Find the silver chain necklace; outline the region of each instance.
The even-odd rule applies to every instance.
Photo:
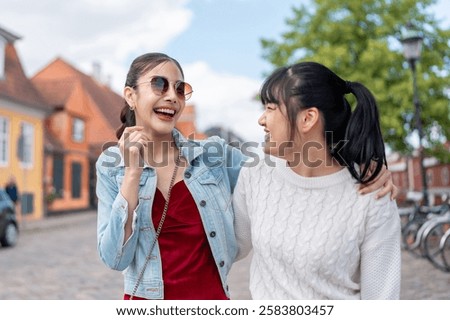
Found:
[[[162,229],[163,224],[165,220],[167,214],[172,188],[176,179],[177,172],[180,164],[181,156],[181,148],[179,148],[178,155],[175,161],[175,166],[170,183],[162,215],[154,238],[148,254],[145,261],[144,265],[140,273],[135,285],[132,293],[130,296],[129,300],[133,300],[139,285],[143,277],[146,268],[151,258],[152,253]]]

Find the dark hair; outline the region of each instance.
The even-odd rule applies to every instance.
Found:
[[[345,81],[325,66],[315,62],[303,62],[290,66],[282,67],[274,71],[263,83],[260,94],[263,105],[270,103],[286,106],[288,120],[290,124],[290,140],[294,139],[297,115],[299,111],[314,107],[319,110],[324,121],[324,133],[327,145],[332,156],[342,165],[347,167],[351,174],[358,182],[365,183],[374,179],[386,163],[384,145],[379,122],[379,116],[375,99],[369,90],[362,83]],[[349,93],[353,93],[357,100],[357,104],[353,113],[349,103],[344,96]],[[375,170],[369,174],[369,167],[372,161],[376,162]],[[356,169],[356,165],[365,166],[362,171]]]
[[[151,70],[162,63],[170,61],[174,63],[179,69],[184,78],[184,74],[182,68],[178,61],[172,58],[165,54],[161,53],[146,53],[134,59],[128,71],[126,80],[125,85],[133,88],[135,87],[139,78],[145,73]],[[119,140],[125,128],[127,127],[136,125],[135,113],[133,112],[125,99],[125,105],[121,111],[120,118],[122,124],[116,131],[116,136]]]

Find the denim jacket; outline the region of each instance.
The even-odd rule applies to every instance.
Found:
[[[124,227],[128,214],[128,204],[119,191],[124,177],[124,161],[117,146],[112,146],[102,152],[96,163],[97,179],[98,214],[97,237],[99,255],[104,263],[112,269],[124,272],[124,290],[128,295],[132,293],[150,249],[155,233],[151,217],[152,206],[157,183],[156,173],[153,167],[145,165],[140,180],[138,205],[134,211],[132,225],[133,230],[129,239],[124,244]],[[222,139],[215,137],[200,141],[188,140],[174,128],[173,135],[176,144],[189,164],[185,171],[183,178],[197,205],[208,241],[218,270],[225,293],[228,297],[227,275],[237,254],[237,247],[233,225],[234,216],[231,197],[245,156],[237,149],[231,147]],[[134,295],[150,299],[164,299],[164,286],[159,248],[157,243],[135,294]]]

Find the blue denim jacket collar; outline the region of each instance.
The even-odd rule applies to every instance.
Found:
[[[203,154],[204,150],[203,146],[202,146],[197,142],[193,140],[189,140],[184,137],[177,129],[173,129],[172,133],[176,146],[181,149],[182,156],[190,163],[196,158]]]

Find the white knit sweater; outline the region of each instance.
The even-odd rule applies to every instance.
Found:
[[[253,299],[398,299],[400,292],[400,223],[396,203],[387,196],[375,201],[375,193],[362,196],[358,194],[357,185],[347,169],[325,176],[309,178],[300,176],[287,167],[285,161],[272,157],[264,160],[255,167],[244,167],[241,171],[234,194],[233,201],[236,216],[235,226],[239,247],[239,258],[246,256],[253,247],[253,255],[250,270],[250,289]]]

